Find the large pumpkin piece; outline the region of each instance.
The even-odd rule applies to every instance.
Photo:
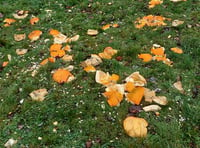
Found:
[[[59,69],[55,71],[53,75],[53,80],[59,83],[69,82],[68,81],[70,76],[74,76],[67,70],[63,69]]]
[[[124,129],[129,136],[134,137],[146,137],[147,133],[147,129],[146,127],[148,126],[148,122],[145,119],[141,118],[135,117],[129,116],[131,117],[127,117],[123,122],[123,125]]]

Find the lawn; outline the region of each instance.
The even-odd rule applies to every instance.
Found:
[[[200,14],[199,16],[200,3],[196,0],[190,0],[177,2],[173,2],[169,0],[164,0],[162,4],[156,6],[150,9],[148,7],[149,0],[81,0],[61,0],[57,1],[49,0],[33,0],[29,1],[25,0],[1,0],[0,3],[0,147],[4,147],[4,144],[11,138],[18,141],[13,147],[24,147],[36,148],[42,147],[75,148],[84,147],[91,148],[100,147],[104,148],[163,147],[176,148],[187,147],[196,148],[200,147],[200,96],[198,93],[200,90]],[[167,105],[161,106],[159,113],[141,111],[134,114],[136,117],[144,118],[148,123],[148,132],[146,137],[140,138],[129,137],[123,127],[123,122],[126,117],[134,115],[129,112],[129,108],[133,105],[124,98],[118,106],[111,107],[103,95],[105,87],[95,81],[95,72],[89,73],[83,70],[81,63],[90,57],[91,54],[97,54],[103,51],[104,47],[111,47],[117,50],[117,54],[113,55],[111,59],[102,59],[103,62],[95,67],[98,70],[119,75],[121,79],[116,83],[123,84],[126,77],[137,71],[148,81],[145,87],[156,91],[157,95],[166,97],[168,101]],[[45,59],[49,57],[49,48],[54,42],[53,37],[49,33],[50,29],[55,29],[69,37],[80,35],[78,41],[69,43],[72,49],[70,53],[73,57],[72,61],[67,62],[58,57],[54,63],[49,62],[41,67],[40,63]],[[153,44],[157,44],[165,48],[165,52],[168,58],[174,63],[172,67],[160,61],[153,60],[148,62],[144,62],[138,58],[138,54],[145,53],[151,53],[150,49],[152,48]],[[74,68],[71,72],[76,79],[68,83],[59,84],[52,79],[52,71],[61,68],[65,68],[72,64]],[[139,29],[135,25],[135,21],[142,17],[152,15],[162,16],[166,18],[164,26],[153,27],[149,26],[145,26]],[[42,34],[38,40],[31,42],[28,37],[21,41],[16,41],[13,34],[20,34],[25,33],[27,35],[34,30],[41,30]],[[17,21],[6,28],[3,21],[7,18],[14,18],[12,14],[19,10],[24,10],[28,11],[28,16],[23,19],[14,19]],[[41,88],[45,88],[48,92],[44,100],[40,102],[32,100],[30,93]],[[173,86],[177,80],[181,81],[184,90],[183,94]],[[101,27],[107,24],[118,24],[119,28],[111,27],[105,31]],[[173,47],[178,47],[184,50],[182,54],[175,53],[169,49]],[[29,21],[32,16],[38,17],[39,21],[35,25],[31,25]],[[94,36],[87,35],[87,29],[98,30],[98,34]],[[16,54],[16,49],[28,49],[28,53],[21,55]],[[182,25],[172,26],[172,20],[180,20],[185,22]],[[139,106],[143,107],[150,104],[143,99]],[[4,61],[9,61],[7,65],[2,66]],[[33,75],[34,70],[37,72]]]

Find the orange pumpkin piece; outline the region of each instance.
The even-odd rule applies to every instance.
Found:
[[[55,71],[53,75],[53,80],[57,82],[58,83],[62,83],[67,82],[70,76],[72,76],[72,74],[67,70],[63,69],[59,69]]]
[[[61,33],[57,30],[53,29],[51,29],[49,33],[49,34],[53,36],[57,36]]]
[[[183,53],[183,50],[177,47],[173,47],[175,48],[171,48],[171,52],[172,51],[176,53],[181,54]]]
[[[165,51],[164,47],[154,48],[154,46],[151,50],[151,53],[155,55],[163,56],[164,55],[164,51]]]
[[[41,65],[46,65],[48,62],[48,58],[44,59],[40,64]]]
[[[9,62],[8,61],[4,61],[2,64],[2,67],[6,67],[7,66]]]
[[[32,42],[38,40],[42,34],[42,31],[38,30],[35,30],[31,32],[28,36],[28,37]]]
[[[163,3],[163,1],[159,0],[151,0],[149,3],[149,8],[151,8],[155,7],[155,6]]]
[[[61,50],[62,46],[61,44],[54,44],[50,46],[50,52],[55,51]]]
[[[152,55],[150,54],[139,54],[138,57],[139,58],[143,60],[143,62],[148,62],[152,60]]]
[[[102,25],[102,30],[106,30],[110,28],[111,26],[111,24],[107,24],[103,26]]]
[[[95,72],[96,70],[94,66],[90,65],[88,67],[87,65],[84,69],[84,71],[89,72]]]
[[[126,95],[127,101],[128,101],[134,104],[139,105],[144,95],[144,87],[136,87],[131,93],[127,93]]]
[[[67,45],[62,49],[66,51],[71,51],[71,49],[70,45]]]
[[[118,28],[119,26],[119,24],[112,24],[113,29],[114,28]]]
[[[15,19],[7,18],[6,19],[5,18],[3,22],[10,25],[11,24],[17,21]]]
[[[53,57],[49,57],[48,60],[49,62],[54,63],[55,62],[55,58]]]
[[[168,58],[166,58],[166,54],[165,54],[161,56],[158,55],[154,56],[153,55],[153,60],[160,61],[164,61]]]
[[[39,18],[38,17],[34,17],[30,19],[30,23],[31,25],[35,25],[39,20]]]
[[[119,79],[120,78],[119,75],[115,74],[112,74],[110,78],[111,80],[112,81],[117,82]]]
[[[130,92],[132,92],[135,88],[135,86],[133,82],[127,82],[125,85],[125,91]]]

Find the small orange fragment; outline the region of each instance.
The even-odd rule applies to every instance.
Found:
[[[61,44],[52,44],[50,47],[50,52],[55,51],[61,50],[62,46]]]
[[[103,26],[102,25],[102,30],[106,30],[110,28],[111,26],[111,24],[107,24]]]
[[[171,48],[171,52],[172,51],[176,53],[181,54],[183,53],[183,50],[177,47],[173,47],[175,48]]]
[[[112,27],[117,28],[119,27],[119,24],[112,24]]]
[[[40,64],[41,65],[46,65],[48,62],[48,58],[44,59]]]
[[[55,62],[55,58],[53,57],[49,57],[48,60],[49,62],[54,63]]]
[[[3,22],[10,25],[11,24],[17,21],[15,19],[7,18],[6,19],[5,18]]]
[[[49,35],[56,36],[60,34],[61,33],[57,30],[53,29],[51,29],[49,33],[51,34]]]
[[[95,72],[96,70],[94,66],[90,65],[88,67],[87,65],[84,69],[84,71],[89,72]]]
[[[115,74],[112,74],[110,79],[112,80],[110,81],[115,81],[116,83],[119,79],[120,78],[119,75]]]
[[[143,59],[143,62],[148,62],[152,60],[152,55],[150,54],[140,54],[139,53],[138,58]]]
[[[132,92],[135,88],[135,86],[133,82],[127,82],[125,85],[125,91],[130,92]]]
[[[39,39],[42,34],[42,31],[39,30],[35,30],[31,32],[28,36],[28,37],[31,41],[35,41]]]
[[[30,19],[30,23],[31,25],[35,25],[39,20],[39,18],[38,17],[34,17]]]
[[[151,50],[151,53],[155,55],[158,55],[163,56],[164,55],[164,51],[165,51],[164,47],[154,48],[154,46]]]
[[[4,61],[2,64],[2,67],[6,67],[7,66],[9,62],[8,61]]]

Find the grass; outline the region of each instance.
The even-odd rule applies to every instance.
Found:
[[[48,2],[43,0],[39,1],[35,0],[28,1],[24,0],[8,0],[0,2],[0,12],[4,15],[0,20],[2,26],[4,18],[12,18],[12,13],[18,10],[29,10],[29,16],[23,20],[12,25],[10,27],[0,27],[0,62],[6,61],[9,53],[12,57],[12,61],[4,68],[0,67],[0,148],[10,138],[18,139],[18,143],[13,147],[85,147],[85,143],[91,140],[94,147],[110,148],[112,147],[121,148],[125,147],[129,148],[136,147],[200,147],[200,128],[199,124],[200,118],[199,114],[200,110],[200,98],[198,93],[200,84],[200,62],[199,58],[200,52],[199,25],[199,2],[193,0],[184,2],[175,3],[168,1],[152,9],[148,9],[148,1],[140,0],[142,1],[114,0],[110,6],[109,1],[105,0],[100,1],[94,0],[88,1],[70,0],[66,1],[62,0],[58,1],[48,0]],[[138,71],[148,80],[147,87],[153,90],[159,88],[161,90],[158,95],[165,95],[169,101],[168,105],[163,107],[158,117],[152,112],[147,113],[142,112],[137,115],[146,119],[149,124],[147,137],[140,139],[130,137],[123,131],[122,123],[128,113],[128,107],[132,105],[123,100],[119,107],[110,107],[107,103],[105,98],[101,94],[105,89],[94,81],[95,73],[85,73],[79,63],[83,61],[91,54],[101,52],[106,46],[111,46],[119,51],[117,55],[111,60],[104,60],[102,64],[96,68],[107,72],[119,74],[122,82],[124,78],[133,72]],[[53,42],[51,36],[47,33],[51,28],[56,29],[69,36],[79,34],[80,38],[78,42],[73,43],[73,49],[74,61],[66,64],[58,60],[56,63],[52,63],[40,68],[36,76],[32,78],[30,69],[33,65],[37,65],[45,58],[49,56],[48,49]],[[160,15],[170,18],[183,20],[184,24],[177,27],[172,27],[169,21],[167,26],[157,28],[154,32],[152,28],[146,27],[140,30],[136,29],[133,23],[138,17],[142,17],[149,14]],[[160,62],[154,62],[144,63],[137,58],[137,54],[146,52],[151,48],[153,43],[159,44],[165,47],[167,55],[174,63],[172,68]],[[60,85],[52,80],[51,71],[60,67],[65,67],[71,64],[75,66],[73,73],[76,77],[76,80],[67,84]],[[42,37],[37,41],[32,43],[27,39],[23,41],[19,42],[14,41],[13,35],[17,33],[28,33],[36,29],[43,31]],[[40,88],[46,88],[49,93],[43,102],[35,102],[31,100],[29,93]],[[172,87],[176,79],[180,75],[186,93],[182,94]],[[105,31],[100,30],[100,26],[113,22],[120,24],[120,28],[112,28]],[[40,20],[38,24],[31,26],[28,21],[31,15],[39,16]],[[96,37],[86,36],[87,29],[98,29],[100,33]],[[173,53],[168,49],[176,46],[181,47],[185,52],[181,55]],[[30,51],[23,56],[16,55],[15,50],[18,48],[26,48]],[[119,62],[115,59],[116,56],[121,56],[123,60]],[[51,40],[47,43],[43,42],[46,38]],[[53,125],[55,121],[59,122],[57,126]],[[149,80],[155,79],[156,83]],[[55,127],[57,132],[52,132]],[[47,10],[53,10],[48,14]],[[42,136],[42,140],[37,139]],[[173,37],[168,38],[169,34]],[[19,102],[23,100],[23,104]]]

